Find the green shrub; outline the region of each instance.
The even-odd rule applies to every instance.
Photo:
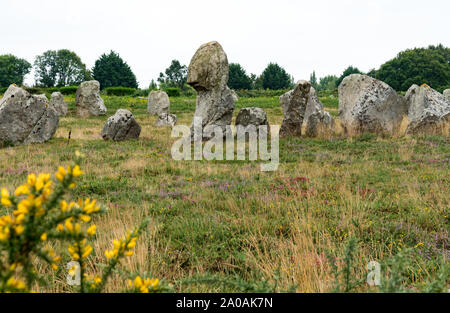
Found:
[[[168,88],[164,91],[168,94],[169,97],[178,97],[182,94],[181,93],[179,88]]]
[[[138,89],[133,88],[123,87],[110,87],[105,89],[106,94],[110,96],[127,96],[134,95],[137,90]]]
[[[138,89],[134,92],[133,96],[136,97],[148,97],[150,90],[151,89]]]
[[[237,90],[236,93],[237,93],[239,97],[247,98],[264,97],[278,97],[282,95],[290,89],[272,90],[266,89],[268,90],[260,89],[254,89],[252,90]]]
[[[78,86],[68,86],[64,87],[62,87],[58,90],[64,95],[70,95],[75,94],[78,88]]]

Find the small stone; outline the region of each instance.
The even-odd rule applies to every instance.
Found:
[[[450,89],[447,89],[443,91],[443,95],[447,98],[446,99],[450,101]]]
[[[114,116],[109,117],[101,133],[102,138],[105,140],[124,141],[122,140],[130,139],[139,138],[141,128],[130,111],[125,109],[118,109]]]
[[[174,127],[177,121],[177,118],[175,114],[163,113],[162,113],[158,115],[158,120],[156,121],[155,126],[162,127],[167,126]]]
[[[50,106],[54,108],[58,115],[59,116],[65,116],[68,112],[68,106],[64,99],[63,95],[59,92],[54,92],[51,94],[50,105]]]
[[[158,91],[152,90],[149,95],[148,101],[147,112],[152,115],[157,115],[165,113],[165,114],[169,113],[170,101],[169,97],[166,92],[162,91]]]
[[[232,95],[234,102],[236,102],[240,99],[239,98],[235,90],[231,90],[232,94]]]

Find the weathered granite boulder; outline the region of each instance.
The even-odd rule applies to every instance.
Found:
[[[267,136],[270,128],[266,113],[262,108],[252,107],[247,107],[249,108],[244,108],[240,110],[236,118],[235,124],[238,128],[239,126],[246,127],[251,125],[255,126],[255,131],[256,129],[257,135],[261,130]],[[259,128],[259,126],[268,126],[265,128]],[[248,138],[247,134],[245,138]]]
[[[103,100],[100,96],[100,83],[94,79],[90,81],[86,81],[81,83],[77,90],[76,94],[76,98],[77,114],[82,117],[94,116],[105,115],[107,111]]]
[[[141,132],[141,128],[130,111],[125,109],[118,109],[114,116],[109,117],[101,133],[102,139],[107,140],[122,141],[128,139],[138,138]]]
[[[231,90],[234,102],[236,102],[240,99],[239,98],[235,90]]]
[[[58,127],[59,119],[56,112],[49,104],[45,95],[40,95],[36,96],[30,94],[25,90],[12,84],[5,93],[3,97],[0,101],[0,144],[41,143],[48,141],[55,133]]]
[[[148,100],[147,112],[150,114],[155,115],[164,114],[162,113],[168,114],[169,112],[170,102],[169,97],[166,92],[154,90],[150,92]]]
[[[330,113],[325,111],[323,105],[319,99],[316,91],[312,86],[309,93],[308,101],[305,112],[305,118],[304,116],[303,126],[306,130],[305,132],[306,136],[311,137],[315,137],[321,134],[332,134],[334,131],[334,120]]]
[[[437,134],[442,133],[446,123],[450,122],[450,100],[438,92],[427,85],[418,86],[413,84],[406,93],[406,100],[408,108],[408,114],[409,124],[407,129],[407,133],[415,134],[416,133],[430,133]]]
[[[302,125],[306,130],[306,135],[310,137],[315,137],[322,133],[328,134],[334,132],[334,120],[330,114],[324,110],[324,106],[320,101],[318,97],[317,93],[313,87],[311,86],[307,96],[307,102],[304,114]],[[286,93],[280,97],[280,105],[282,106],[283,112],[285,116],[291,100],[294,90],[291,90]],[[303,103],[302,101],[297,103]]]
[[[443,95],[445,96],[447,100],[450,100],[450,89],[447,89],[443,91]]]
[[[177,121],[177,118],[175,114],[163,113],[162,113],[158,115],[158,120],[156,121],[155,126],[162,127],[167,126],[174,127]]]
[[[203,45],[197,50],[190,63],[188,71],[187,83],[193,87],[197,92],[197,97],[196,108],[191,129],[191,133],[195,140],[201,140],[194,135],[196,127],[194,127],[195,121],[201,120],[201,128],[208,126],[221,128],[224,135],[230,130],[227,126],[231,123],[234,107],[234,101],[232,92],[227,86],[229,71],[228,59],[223,49],[219,43],[214,41]],[[204,132],[202,139],[210,139]]]
[[[385,83],[365,75],[357,74],[353,74],[344,78],[338,89],[339,91],[339,112],[340,122],[346,134],[356,134],[368,132],[387,134],[393,134],[398,132],[402,120],[407,113],[407,108],[405,98],[397,94],[395,90]]]
[[[309,97],[311,86],[309,82],[303,80],[298,82],[294,90],[292,90],[286,93],[279,98],[283,111],[284,117],[280,130],[280,137],[295,136],[301,136],[302,126]]]
[[[247,107],[249,108],[244,108],[240,110],[236,118],[235,125],[239,125],[246,126],[250,125],[259,126],[265,125],[269,126],[266,113],[262,108],[252,107]]]
[[[63,95],[59,92],[54,92],[51,94],[50,105],[50,106],[54,108],[58,115],[59,116],[65,116],[68,112],[68,106],[64,99]]]

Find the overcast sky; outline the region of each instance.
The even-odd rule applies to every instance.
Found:
[[[260,74],[269,62],[276,62],[285,68],[296,80],[307,79],[314,69],[318,77],[330,74],[339,75],[349,65],[354,65],[364,72],[378,67],[404,49],[441,43],[450,47],[450,0],[317,0],[301,1],[287,0],[265,1],[236,0],[218,1],[210,0],[118,1],[78,0],[74,1],[56,0],[11,0],[0,3],[0,54],[10,53],[33,62],[35,57],[47,50],[68,49],[75,51],[90,69],[100,55],[113,49],[130,65],[136,75],[141,88],[145,88],[169,66],[172,59],[177,59],[187,65],[198,47],[202,44],[214,40],[220,42],[228,56],[229,62],[238,62],[250,73]],[[25,79],[28,84],[33,83],[33,73]]]

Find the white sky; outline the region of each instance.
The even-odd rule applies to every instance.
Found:
[[[440,43],[450,47],[450,0],[310,0],[306,1],[282,0],[271,1],[229,0],[225,1],[207,0],[124,1],[106,0],[70,0],[2,0],[0,7],[0,54],[12,53],[33,63],[35,57],[47,50],[66,49],[75,51],[90,69],[101,54],[114,50],[129,64],[136,75],[141,88],[145,88],[169,66],[173,58],[187,65],[198,47],[202,44],[212,40],[220,41],[227,54],[230,62],[239,62],[250,73],[260,74],[269,62],[276,62],[285,68],[296,80],[309,78],[310,73],[315,70],[318,78],[329,74],[340,75],[348,65],[353,65],[364,71],[376,68],[405,48],[422,47]],[[26,77],[26,83],[33,84],[33,73]]]

